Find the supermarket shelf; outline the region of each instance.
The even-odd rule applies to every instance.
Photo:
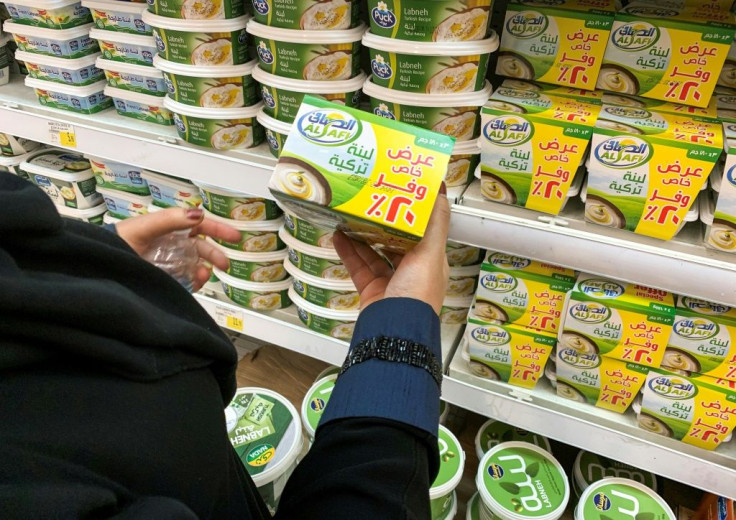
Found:
[[[443,400],[483,415],[545,436],[652,472],[729,498],[736,499],[736,440],[721,446],[715,451],[708,451],[637,428],[635,414],[630,410],[623,415],[559,398],[546,379],[541,380],[534,390],[528,390],[493,381],[482,380],[472,374],[458,351],[450,364],[449,375],[443,381]]]
[[[582,204],[574,199],[558,218],[520,208],[483,201],[476,182],[461,196],[456,188],[450,193],[453,204],[450,238],[456,241],[536,259],[603,276],[612,276],[630,282],[651,286],[736,307],[736,259],[732,256],[702,247],[702,228],[698,222],[686,226],[675,240],[667,242],[586,223],[582,216]],[[93,116],[77,115],[40,106],[32,91],[15,78],[10,84],[0,87],[0,130],[42,142],[52,143],[54,136],[49,124],[68,123],[74,126],[77,150],[190,179],[270,198],[266,185],[275,161],[264,144],[248,152],[214,152],[191,146],[179,139],[174,128],[154,125],[120,116],[112,109]]]
[[[580,199],[571,199],[562,213],[556,217],[516,207],[483,200],[480,194],[479,182],[475,181],[465,192],[460,203],[453,206],[450,235],[453,240],[531,258],[629,282],[641,284],[736,307],[736,256],[708,249],[703,246],[703,229],[699,221],[685,226],[673,241],[664,241],[585,222],[583,217],[584,207]]]
[[[14,76],[9,84],[0,87],[0,132],[7,132],[36,141],[58,145],[54,140],[59,132],[52,129],[52,124],[72,124],[76,142],[75,150],[181,177],[243,191],[257,196],[270,197],[266,185],[276,161],[271,155],[265,143],[250,151],[231,152],[208,150],[190,145],[179,138],[175,128],[140,121],[120,115],[112,108],[93,115],[83,115],[40,106],[32,89],[26,87],[18,77]]]

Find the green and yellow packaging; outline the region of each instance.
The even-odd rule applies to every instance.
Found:
[[[556,337],[552,334],[518,326],[493,324],[469,317],[465,333],[469,358],[469,367],[474,374],[487,379],[500,381],[526,388],[533,388],[542,375],[548,359],[556,344]]]
[[[489,251],[482,265],[476,295],[471,312],[472,316],[482,320],[498,323],[509,323],[557,334],[564,305],[565,293],[575,285],[575,276],[573,270],[503,253]]]
[[[671,293],[638,285],[622,283],[582,273],[566,300],[565,313],[561,328],[559,350],[571,349],[580,355],[591,356],[603,356],[650,367],[660,366],[675,317],[674,298]]]
[[[722,179],[718,192],[717,201],[713,210],[713,219],[706,229],[705,240],[706,247],[729,253],[736,253],[736,140],[732,139],[736,137],[733,124],[724,122],[726,139],[724,141],[724,147],[727,153]]]
[[[454,146],[453,138],[306,95],[270,181],[269,187],[275,198],[293,214],[324,228],[344,230],[348,235],[382,249],[402,253],[412,248],[423,236]]]
[[[736,32],[736,18],[726,10],[700,9],[696,7],[677,8],[656,6],[635,1],[617,12],[598,78],[597,88],[624,94],[631,94],[704,108],[708,105]]]
[[[638,417],[638,425],[646,430],[679,440],[709,450],[716,449],[728,436],[736,426],[736,392],[726,387],[713,384],[710,379],[702,376],[697,378],[688,377],[661,369],[652,369],[647,377],[642,396],[642,407]]]
[[[736,382],[736,309],[728,306],[716,304],[688,297],[680,297],[676,307],[676,314],[672,333],[669,339],[662,363],[662,367],[675,370],[684,370]]]
[[[582,162],[600,111],[599,101],[594,99],[589,102],[578,97],[558,97],[538,91],[500,87],[491,97],[488,103],[482,108],[481,157],[481,192],[484,197],[495,202],[518,205],[534,210],[556,215],[561,211],[578,168]]]
[[[496,73],[500,75],[520,79],[534,79],[542,82],[590,90],[594,90],[615,15],[615,2],[611,0],[569,0],[547,1],[510,0],[507,8]]]
[[[643,385],[649,370],[648,367],[590,353],[583,353],[571,347],[563,347],[561,343],[557,350],[556,372],[557,376],[557,395],[575,401],[589,404],[623,414],[630,406]]]
[[[711,118],[682,115],[624,106],[604,105],[594,131],[591,148],[585,215],[586,220],[601,225],[627,230],[665,240],[671,239],[684,225],[687,214],[721,154],[724,139],[721,125]]]

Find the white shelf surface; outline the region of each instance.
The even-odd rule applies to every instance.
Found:
[[[458,349],[450,364],[449,374],[443,381],[443,400],[483,415],[583,449],[588,450],[677,481],[736,500],[736,439],[723,445],[715,451],[709,451],[640,429],[636,423],[636,417],[632,410],[621,414],[578,403],[559,397],[546,379],[540,380],[533,391],[498,382],[480,379],[470,372]]]
[[[637,235],[633,233],[586,223],[582,216],[582,204],[575,198],[558,218],[520,208],[482,200],[477,181],[461,197],[458,189],[452,189],[450,194],[453,204],[450,238],[456,241],[561,265],[591,273],[620,279],[736,307],[736,256],[709,250],[702,245],[702,229],[699,223],[689,224],[675,240],[667,242]],[[118,115],[113,108],[92,116],[80,115],[40,106],[32,90],[14,77],[10,84],[0,87],[0,131],[51,144],[50,123],[70,123],[74,128],[77,143],[76,150],[193,180],[270,198],[266,185],[275,161],[264,144],[250,151],[224,152],[193,147],[178,138],[175,129],[135,120]]]

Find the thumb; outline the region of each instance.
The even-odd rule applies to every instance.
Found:
[[[203,209],[170,208],[164,210],[124,220],[116,225],[117,234],[126,241],[137,253],[141,254],[147,249],[151,242],[165,235],[174,231],[192,228],[200,224],[204,217]]]
[[[442,189],[438,195],[423,238],[417,246],[422,251],[430,252],[433,254],[444,254],[449,230],[450,214],[450,205],[445,193]]]

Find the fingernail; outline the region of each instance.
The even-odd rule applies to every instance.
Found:
[[[447,191],[446,185],[444,181],[441,184],[439,191],[440,194],[445,195],[446,195]]]
[[[198,220],[202,218],[203,214],[203,210],[201,209],[190,209],[186,210],[186,215],[188,219],[194,220]]]

